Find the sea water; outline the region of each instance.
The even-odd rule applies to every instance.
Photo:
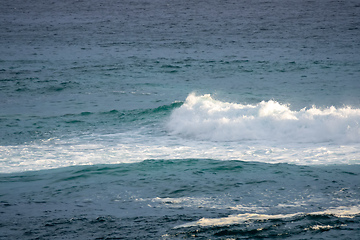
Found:
[[[0,239],[244,239],[267,238],[302,239],[358,239],[360,231],[360,3],[356,1],[247,0],[241,1],[194,0],[88,1],[14,1],[1,2],[0,78]]]

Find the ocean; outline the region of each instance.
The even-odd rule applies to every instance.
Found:
[[[0,239],[309,239],[358,239],[360,232],[360,1],[310,0],[118,0],[8,1],[2,0],[0,13]]]

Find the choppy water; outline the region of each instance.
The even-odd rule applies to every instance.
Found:
[[[83,239],[108,238],[137,238],[174,239],[198,237],[206,238],[252,238],[285,237],[305,239],[313,237],[326,239],[338,237],[343,238],[354,238],[359,231],[359,179],[360,170],[358,166],[323,166],[319,167],[237,161],[221,161],[202,159],[181,159],[177,160],[148,160],[138,163],[109,165],[79,166],[45,171],[20,173],[1,176],[2,191],[7,193],[2,195],[2,235],[10,237],[39,238],[79,238]]]
[[[0,75],[0,239],[180,239],[184,238],[217,239],[288,238],[293,239],[356,239],[360,232],[360,164],[360,4],[356,1],[260,1],[75,1],[49,2],[39,0],[3,2],[1,10]]]

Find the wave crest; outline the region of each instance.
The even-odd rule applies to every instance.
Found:
[[[273,100],[267,101],[263,101],[255,105],[224,102],[213,99],[209,94],[198,96],[194,94],[190,94],[183,105],[173,111],[167,126],[171,133],[198,140],[225,141],[260,140],[307,142],[343,142],[347,143],[356,142],[360,142],[360,109],[356,109],[349,107],[340,108],[338,109],[332,106],[324,109],[313,107],[309,109],[304,108],[298,111],[292,111],[288,105],[277,102]]]

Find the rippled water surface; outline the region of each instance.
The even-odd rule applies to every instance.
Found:
[[[298,0],[210,1],[146,1],[15,1],[3,2],[0,11],[0,193],[0,239],[181,239],[185,238],[222,239],[286,238],[293,239],[355,239],[359,235],[360,113],[360,4],[356,1],[302,1]]]

